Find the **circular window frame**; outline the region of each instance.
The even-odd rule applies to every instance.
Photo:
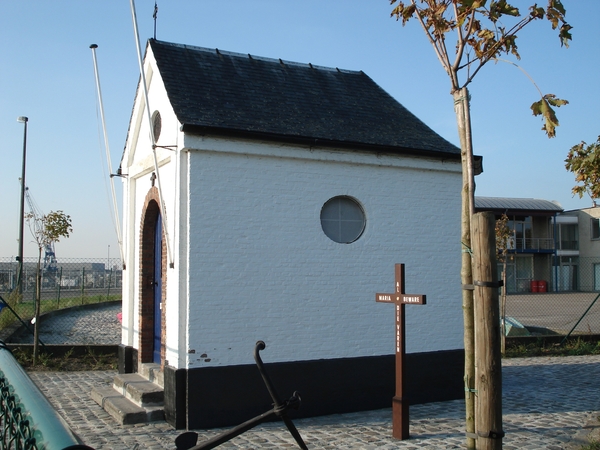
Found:
[[[162,128],[162,120],[160,112],[157,110],[153,113],[152,118],[152,132],[155,144],[157,142],[158,142],[161,132]]]
[[[324,203],[321,209],[320,216],[320,221],[322,230],[325,235],[334,242],[342,244],[350,244],[357,241],[363,235],[366,228],[366,216],[365,211],[360,202],[355,198],[345,195],[339,195],[331,198]],[[347,208],[351,207],[344,212],[341,208]]]

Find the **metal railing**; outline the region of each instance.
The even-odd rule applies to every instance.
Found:
[[[122,283],[122,264],[120,258],[102,259],[78,258],[63,258],[50,267],[41,267],[41,290],[43,298],[54,298],[59,304],[62,298],[96,296],[120,294]],[[0,293],[8,294],[18,286],[18,275],[19,263],[12,258],[0,258]],[[22,282],[23,300],[34,300],[36,291],[37,258],[24,258]]]
[[[29,377],[4,344],[0,341],[0,450],[24,450],[82,449],[94,450],[84,445],[80,442],[43,394]]]
[[[516,238],[516,244],[514,250],[521,251],[525,250],[534,251],[551,251],[555,249],[555,244],[553,238]]]

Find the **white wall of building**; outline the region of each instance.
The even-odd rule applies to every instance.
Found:
[[[189,302],[187,368],[221,365],[253,364],[252,351],[256,340],[264,340],[269,347],[269,362],[382,355],[395,353],[395,318],[393,306],[375,302],[375,292],[394,292],[394,263],[406,263],[406,292],[427,295],[428,304],[407,306],[407,352],[420,352],[462,348],[462,319],[460,277],[460,163],[428,159],[279,146],[273,144],[213,139],[185,136],[185,147],[202,150],[189,150]],[[340,194],[358,199],[366,214],[367,224],[363,236],[352,244],[335,243],[325,236],[320,226],[320,211],[326,201]]]
[[[167,225],[168,247],[168,264],[166,280],[166,317],[168,340],[165,359],[175,365],[181,364],[179,348],[180,337],[185,337],[181,321],[187,317],[181,306],[185,309],[187,303],[185,299],[186,289],[185,281],[181,284],[180,275],[186,273],[186,257],[180,258],[181,172],[179,142],[181,137],[180,126],[168,99],[160,74],[156,68],[149,48],[149,53],[146,58],[145,69],[149,97],[150,115],[159,110],[161,116],[162,126],[156,149],[156,160],[165,210],[161,207],[163,223]],[[122,344],[139,348],[140,253],[140,238],[143,209],[146,197],[153,184],[151,177],[156,170],[150,135],[150,126],[146,110],[146,104],[142,90],[138,89],[130,126],[128,138],[121,164],[122,172],[126,174],[123,205],[124,213],[124,248],[126,267],[123,278],[123,303]],[[154,186],[159,187],[158,180],[154,180]],[[182,169],[187,173],[187,166]],[[187,183],[183,188],[187,190]]]
[[[433,159],[286,146],[271,143],[220,139],[182,134],[150,52],[146,59],[150,112],[160,111],[163,123],[159,144],[170,148],[156,148],[169,237],[169,260],[174,266],[167,268],[166,317],[166,364],[180,368],[253,364],[252,351],[257,340],[266,341],[270,362],[385,355],[395,352],[395,319],[394,306],[375,302],[375,292],[394,292],[394,263],[406,263],[406,293],[427,294],[427,306],[407,305],[407,349],[408,353],[462,348],[462,318],[460,277],[460,163]],[[144,100],[140,91],[137,96],[121,168],[127,176],[124,192],[124,235],[126,268],[123,279],[123,344],[139,348],[140,253],[139,240],[144,201],[151,186],[150,176],[155,170]],[[322,232],[319,212],[326,201],[340,194],[358,199],[366,214],[367,224],[363,236],[352,244],[337,244]]]

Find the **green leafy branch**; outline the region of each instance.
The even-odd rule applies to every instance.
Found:
[[[592,200],[600,198],[600,135],[596,142],[588,145],[583,141],[579,144],[571,148],[565,161],[565,166],[568,171],[574,173],[576,182],[580,184],[572,188],[572,193],[582,198],[584,194],[588,194]]]
[[[535,4],[529,7],[529,13],[521,15],[520,9],[503,0],[490,1],[484,0],[412,0],[406,1],[390,0],[390,4],[396,4],[390,15],[405,24],[413,18],[419,21],[439,60],[450,78],[453,92],[467,86],[483,66],[492,60],[497,60],[503,55],[511,55],[520,60],[517,42],[517,34],[526,26],[533,21],[546,19],[550,22],[552,29],[557,30],[561,46],[567,47],[572,37],[570,32],[572,28],[565,20],[566,11],[560,0],[549,0],[546,9]],[[552,94],[541,95],[540,100],[532,104],[531,108],[535,116],[541,115],[544,123],[542,128],[550,138],[555,136],[555,130],[559,123],[554,109],[568,103]],[[456,33],[456,45],[453,60],[450,56],[446,41],[448,33]],[[466,74],[465,82],[460,82],[458,73],[465,70]],[[512,25],[502,23],[505,18],[514,19]]]
[[[29,224],[33,235],[39,248],[44,248],[48,245],[57,242],[62,238],[68,238],[73,231],[71,217],[60,210],[56,211],[52,211],[46,215],[39,217],[32,213],[27,214],[25,217]]]

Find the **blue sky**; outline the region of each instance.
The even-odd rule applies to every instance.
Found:
[[[16,120],[18,116],[29,116],[26,182],[39,208],[45,212],[61,209],[72,216],[74,229],[72,236],[56,245],[57,257],[115,257],[118,253],[116,234],[111,217],[111,208],[90,44],[98,44],[97,54],[113,168],[119,167],[139,75],[129,0],[84,1],[80,0],[3,1],[0,6],[0,155],[1,212],[0,257],[14,257],[17,252],[23,125]],[[279,0],[229,1],[215,0],[159,0],[157,39],[324,66],[361,70],[442,136],[458,145],[458,139],[449,82],[417,22],[405,26],[391,18],[389,0],[305,0],[298,2]],[[564,169],[564,160],[570,147],[582,141],[594,142],[600,132],[600,89],[598,79],[600,64],[600,30],[597,26],[600,4],[597,0],[565,1],[568,22],[574,27],[571,48],[562,48],[556,34],[545,21],[529,25],[517,41],[522,58],[520,63],[544,93],[553,93],[571,103],[557,111],[561,123],[556,138],[549,140],[541,130],[542,120],[532,116],[528,106],[539,98],[536,89],[523,73],[508,63],[487,65],[470,86],[475,154],[484,155],[484,173],[477,178],[477,195],[539,198],[558,201],[566,210],[591,206],[591,200],[572,197],[573,175]],[[141,43],[153,36],[153,0],[136,0]],[[27,230],[25,256],[35,256],[36,251]],[[514,2],[523,8],[531,2]]]

